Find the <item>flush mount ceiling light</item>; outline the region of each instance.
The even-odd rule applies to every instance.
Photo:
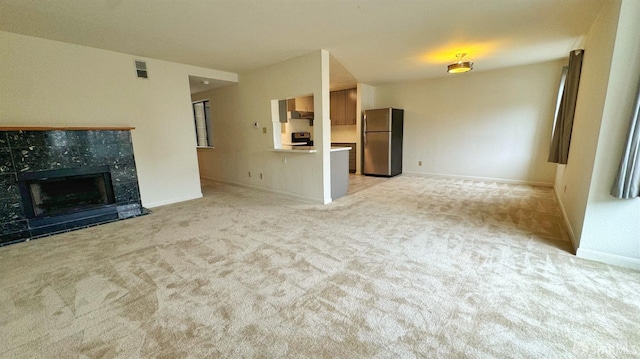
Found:
[[[462,73],[470,71],[473,69],[473,62],[466,57],[467,53],[458,53],[456,55],[457,61],[447,66],[447,73]]]

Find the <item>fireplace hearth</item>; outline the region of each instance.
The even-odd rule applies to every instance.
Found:
[[[0,128],[0,246],[103,223],[130,218],[149,213],[141,204],[137,174],[130,132],[131,128],[71,128],[57,129],[53,128],[23,129]]]

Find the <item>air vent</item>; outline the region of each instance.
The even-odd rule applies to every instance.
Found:
[[[138,78],[148,78],[147,68],[146,66],[146,62],[138,60],[135,60],[135,64],[136,74]]]

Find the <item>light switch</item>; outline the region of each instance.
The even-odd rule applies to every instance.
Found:
[[[267,133],[267,129],[268,128],[264,127],[262,129],[263,134],[266,134]]]

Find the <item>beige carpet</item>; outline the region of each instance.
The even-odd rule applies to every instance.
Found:
[[[221,184],[206,185],[203,199],[157,208],[151,215],[0,248],[0,358],[255,358],[586,358],[640,358],[640,272],[578,259],[571,254],[552,189],[404,175],[377,184],[325,206],[308,204],[269,193]]]

